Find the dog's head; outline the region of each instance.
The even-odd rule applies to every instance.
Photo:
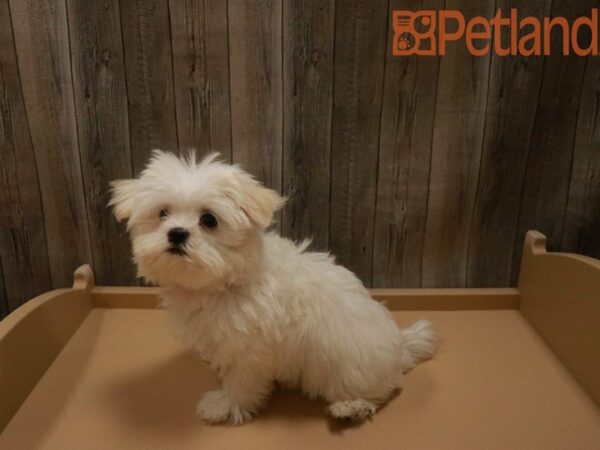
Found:
[[[218,154],[211,154],[198,163],[193,152],[186,159],[157,149],[139,178],[112,181],[112,198],[109,205],[114,207],[114,214],[118,221],[126,220],[132,241],[134,259],[138,267],[138,275],[161,286],[174,286],[192,290],[232,283],[249,271],[260,251],[260,234],[271,224],[274,212],[283,205],[284,199],[276,192],[263,186],[250,175],[237,166],[217,161]]]

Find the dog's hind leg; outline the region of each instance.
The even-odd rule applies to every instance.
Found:
[[[332,416],[339,419],[348,419],[356,421],[361,421],[369,418],[375,414],[377,407],[375,403],[362,399],[355,399],[353,400],[346,400],[334,402],[329,405],[329,411]]]

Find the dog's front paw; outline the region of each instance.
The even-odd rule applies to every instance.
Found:
[[[251,419],[252,414],[247,410],[234,403],[228,395],[222,389],[206,392],[203,396],[197,406],[196,412],[201,418],[210,423],[218,423],[228,421],[235,425],[238,425]]]

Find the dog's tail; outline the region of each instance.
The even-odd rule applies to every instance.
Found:
[[[431,322],[427,320],[420,320],[411,326],[400,330],[401,341],[402,345],[402,366],[405,373],[411,370],[415,365],[424,360],[431,358],[435,352],[437,347],[437,335],[433,329]]]

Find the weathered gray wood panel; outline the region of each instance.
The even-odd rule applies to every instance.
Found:
[[[173,65],[179,146],[182,152],[194,147],[203,155],[218,150],[226,160],[231,160],[231,128],[228,31],[227,2],[219,0],[184,0],[186,1],[170,1],[171,32],[173,55]]]
[[[488,92],[485,128],[474,210],[471,223],[468,245],[467,286],[505,286],[510,284],[513,260],[513,245],[507,245],[515,235],[519,213],[521,191],[524,181],[528,150],[532,135],[544,65],[544,59],[540,57],[509,57],[494,55],[491,62]],[[503,1],[498,5],[504,12],[515,6],[523,16],[534,16],[540,19],[550,14],[550,0],[524,1]],[[509,48],[509,34],[504,34],[503,48]]]
[[[0,258],[3,271],[6,297],[9,311],[14,309],[35,295],[51,288],[52,284],[49,266],[42,204],[39,189],[38,172],[23,97],[16,56],[9,10],[8,0],[0,0],[0,185]]]
[[[600,79],[598,57],[560,56],[560,33],[553,33],[552,57],[473,57],[465,52],[463,42],[450,43],[444,58],[391,56],[392,10],[461,9],[467,18],[516,7],[521,15],[564,16],[571,20],[598,5],[590,0],[560,1],[356,0],[249,0],[131,0],[0,0],[0,316],[43,290],[70,285],[72,270],[81,262],[92,262],[100,284],[136,284],[124,225],[116,223],[107,207],[109,181],[139,172],[153,146],[183,151],[195,146],[201,154],[218,149],[229,160],[240,163],[268,185],[291,197],[275,226],[294,239],[314,236],[314,248],[329,249],[369,286],[506,286],[515,282],[525,230],[536,227],[549,235],[551,247],[600,257]]]
[[[170,36],[169,7],[167,0],[132,0],[120,2],[121,19],[125,60],[129,124],[133,170],[136,175],[142,170],[152,150],[157,148],[174,150],[178,148],[178,143],[173,83],[172,56]]]
[[[521,199],[518,225],[514,241],[513,268],[513,282],[516,282],[523,241],[522,236],[530,229],[536,229],[547,235],[549,248],[553,250],[560,248],[566,209],[576,127],[577,116],[582,90],[586,59],[574,56],[565,57],[560,53],[562,37],[560,33],[552,33],[551,46],[555,51],[545,58],[542,86],[539,95],[539,101],[528,155],[527,166]],[[565,17],[571,19],[588,13],[592,7],[597,6],[597,2],[589,0],[580,0],[569,2],[553,2],[551,15]]]
[[[283,62],[284,66],[283,79],[283,192],[289,199],[282,213],[282,223],[283,233],[297,241],[310,236],[313,240],[312,248],[326,250],[329,242],[330,163],[333,75],[333,57],[335,4],[334,0],[320,1],[302,0],[283,3]]]
[[[89,224],[93,263],[97,282],[101,284],[129,284],[135,282],[134,269],[131,263],[130,246],[124,228],[116,222],[107,205],[110,197],[109,181],[120,178],[132,177],[132,158],[130,150],[126,86],[119,9],[118,3],[114,0],[105,0],[90,2],[82,0],[67,0],[75,103],[77,116],[81,161]]]
[[[450,43],[445,56],[441,58],[433,136],[429,193],[423,256],[422,286],[427,287],[465,286],[469,235],[474,206],[484,130],[489,72],[489,56],[477,57],[469,54],[464,46]],[[461,10],[466,17],[481,16],[492,17],[495,5],[493,1],[477,2],[463,0],[446,2],[445,9]]]
[[[52,280],[53,285],[62,286],[71,284],[73,270],[79,265],[90,260],[91,252],[79,153],[71,71],[70,50],[68,36],[66,4],[61,0],[29,1],[11,1],[10,6],[24,98],[37,165]]]
[[[373,236],[375,209],[379,133],[388,21],[388,2],[383,0],[371,1],[357,0],[346,2],[336,13],[333,121],[332,125],[331,150],[332,169],[334,173],[331,183],[330,224],[330,247],[340,262],[358,274],[367,285],[372,285]]]
[[[584,84],[577,119],[577,126],[566,214],[561,246],[564,251],[582,253],[593,257],[600,258],[600,109],[600,59],[591,57],[587,62]]]
[[[428,199],[432,141],[439,68],[439,57],[392,57],[393,28],[389,26],[380,134],[379,166],[373,252],[373,286],[378,287],[392,286],[403,287],[420,287],[422,282],[422,255]],[[423,1],[417,9],[426,10],[443,9],[443,0]],[[411,2],[392,0],[388,11],[391,18],[393,10],[409,10]]]
[[[4,276],[3,272],[2,261],[0,257],[0,319],[6,316],[10,312],[7,295],[4,282]]]
[[[282,102],[282,2],[274,0],[230,0],[228,5],[229,31],[231,106],[233,161],[240,164],[269,186],[279,191],[282,187],[282,123],[283,119]]]

